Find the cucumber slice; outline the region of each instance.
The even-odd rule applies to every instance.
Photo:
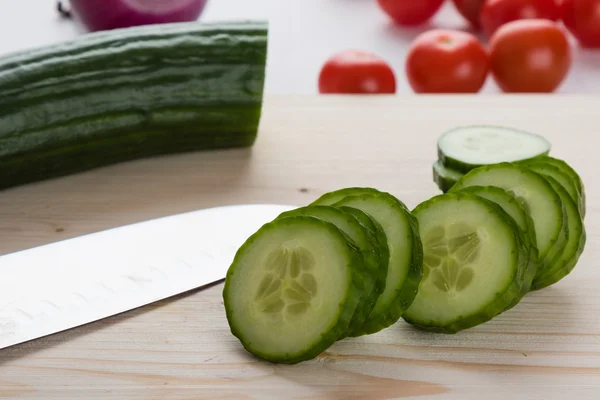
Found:
[[[538,290],[544,288],[556,283],[568,275],[576,265],[584,249],[586,241],[586,232],[584,224],[576,202],[571,197],[565,188],[557,180],[550,176],[546,176],[547,179],[560,196],[565,206],[567,215],[569,236],[566,244],[559,259],[545,272],[533,282],[532,290]]]
[[[549,182],[540,175],[522,166],[512,163],[500,163],[477,168],[468,173],[452,187],[451,192],[470,186],[496,186],[504,189],[513,194],[530,215],[534,223],[536,242],[542,264],[539,266],[536,277],[542,274],[561,251],[566,242],[566,211],[558,193],[553,189]]]
[[[352,187],[333,191],[325,193],[310,205],[332,205],[347,197],[354,196],[358,196],[366,194],[377,194],[384,193],[374,188],[364,187]],[[399,205],[408,210],[408,209],[401,201]]]
[[[455,192],[436,196],[416,207],[413,213],[418,220],[424,249],[424,276],[415,300],[403,316],[407,322],[427,331],[447,333],[454,333],[486,322],[506,310],[521,293],[523,272],[528,266],[528,251],[520,239],[521,234],[514,220],[495,203],[470,193]]]
[[[502,208],[514,221],[522,233],[522,240],[525,246],[528,250],[528,264],[527,268],[523,270],[523,276],[520,278],[523,282],[521,295],[517,296],[509,308],[517,304],[530,290],[539,265],[539,253],[536,244],[535,228],[531,218],[525,209],[519,202],[517,198],[504,189],[493,186],[472,186],[461,189],[459,192],[472,194],[483,198],[493,202]]]
[[[391,194],[383,192],[346,197],[333,205],[337,207],[347,206],[361,210],[376,220],[382,227],[386,235],[389,248],[389,263],[385,289],[372,312],[365,322],[361,334],[370,334],[375,333],[396,323],[415,298],[422,275],[423,263],[422,246],[419,235],[417,222],[407,209],[405,205]]]
[[[586,210],[586,202],[585,189],[582,180],[575,170],[569,165],[565,161],[547,156],[542,156],[530,160],[522,161],[523,164],[539,173],[544,173],[556,179],[569,193],[576,201],[582,217],[585,218]],[[554,169],[558,169],[559,173]],[[544,168],[541,166],[547,166]]]
[[[373,309],[384,288],[387,274],[387,259],[385,264],[380,263],[380,255],[376,236],[362,225],[356,217],[349,213],[330,206],[306,206],[282,213],[276,218],[283,218],[301,215],[315,217],[333,224],[348,236],[361,252],[364,259],[364,268],[361,280],[365,294],[364,300],[357,308],[351,322],[347,335],[351,335],[361,329],[364,322]]]
[[[552,145],[545,138],[528,132],[500,126],[486,125],[468,126],[456,128],[445,133],[438,139],[438,156],[445,166],[460,172],[465,173],[480,166],[504,162],[512,162],[549,154]]]
[[[377,282],[376,285],[381,285],[381,292],[385,291],[389,261],[389,250],[387,236],[382,226],[375,220],[363,211],[352,207],[340,206],[339,209],[353,215],[375,236],[380,256],[379,260],[380,264],[379,268],[384,271],[383,282]],[[350,336],[359,336],[363,335],[363,329],[359,329],[351,333]]]
[[[363,257],[348,237],[333,224],[313,217],[297,216],[274,220],[264,225],[239,248],[227,273],[223,293],[226,315],[232,334],[238,338],[246,350],[263,359],[273,362],[291,364],[314,358],[329,347],[348,330],[357,306],[362,302],[362,286]]]
[[[450,190],[450,189],[464,174],[446,167],[443,164],[439,159],[433,165],[433,179],[436,184],[441,191],[446,192]]]

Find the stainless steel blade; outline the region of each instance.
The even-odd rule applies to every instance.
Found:
[[[0,257],[0,349],[85,324],[164,299],[223,279],[239,246],[258,228],[282,212],[294,208],[286,205],[239,205],[207,209],[153,220],[104,231],[7,255]]]

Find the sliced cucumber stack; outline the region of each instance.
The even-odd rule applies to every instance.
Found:
[[[342,209],[351,208],[360,210],[374,219],[376,223],[382,227],[386,237],[389,250],[389,263],[385,288],[373,310],[367,319],[361,331],[354,335],[370,334],[378,332],[396,323],[415,298],[422,275],[423,264],[422,255],[423,250],[416,220],[411,214],[405,204],[389,193],[370,188],[354,187],[326,193],[312,204],[331,204]]]
[[[516,197],[512,195],[507,191],[501,188],[493,186],[472,186],[461,189],[459,192],[472,194],[483,198],[493,202],[499,206],[510,216],[521,232],[523,242],[529,253],[528,264],[527,268],[522,270],[523,275],[520,279],[523,281],[520,295],[516,297],[509,307],[516,305],[531,289],[534,278],[537,272],[538,266],[539,253],[536,244],[535,228],[532,220],[529,214]]]
[[[456,128],[445,133],[438,139],[438,156],[444,166],[464,174],[477,167],[503,162],[514,162],[549,154],[552,145],[541,136],[520,130],[500,126],[488,125],[475,125]]]
[[[423,271],[423,251],[416,219],[411,214],[403,203],[389,193],[380,192],[346,197],[333,205],[339,207],[344,206],[359,209],[372,217],[382,226],[387,238],[389,250],[389,263],[385,288],[373,310],[365,322],[360,334],[372,334],[390,326],[398,321],[403,313],[410,305],[416,296]]]
[[[471,171],[455,184],[451,191],[459,190],[469,186],[494,186],[502,188],[513,194],[533,219],[537,247],[541,263],[536,273],[536,278],[542,275],[544,271],[548,269],[560,254],[567,240],[567,225],[565,208],[558,193],[552,187],[549,182],[540,175],[526,168],[513,163],[500,163],[477,168]]]
[[[567,191],[571,197],[577,203],[581,216],[585,218],[586,208],[585,189],[580,177],[574,169],[569,165],[565,161],[547,156],[542,156],[530,160],[526,160],[521,163],[527,167],[541,174],[552,177],[558,181]]]
[[[577,204],[571,197],[568,192],[559,182],[551,176],[544,176],[560,196],[562,201],[565,206],[568,224],[568,241],[562,249],[560,256],[541,276],[537,276],[533,283],[532,290],[538,290],[551,285],[559,281],[570,273],[577,263],[584,249],[586,241],[586,233],[583,221]]]
[[[450,190],[453,185],[460,179],[464,176],[464,174],[446,167],[443,164],[439,159],[433,165],[433,179],[434,181],[442,192],[446,192]]]
[[[361,283],[365,298],[356,309],[348,330],[347,334],[352,335],[361,330],[364,322],[370,314],[384,289],[387,275],[388,259],[381,263],[378,239],[373,231],[369,230],[351,213],[329,206],[308,206],[282,213],[278,218],[285,218],[299,215],[315,217],[333,224],[350,237],[353,244],[361,251],[364,261],[364,267],[361,273]],[[388,251],[384,255],[388,258]],[[387,248],[387,242],[383,245]]]
[[[407,322],[428,331],[452,333],[486,322],[510,307],[521,294],[525,272],[528,266],[529,251],[521,239],[523,235],[510,216],[495,203],[474,194],[457,192],[437,196],[420,204],[413,212],[418,220],[424,248],[424,276],[415,300],[403,316]]]
[[[364,301],[363,277],[365,268],[362,254],[347,235],[333,224],[314,217],[295,216],[275,220],[264,225],[243,244],[236,254],[226,276],[223,295],[227,318],[232,332],[249,352],[266,360],[279,363],[295,363],[313,358],[325,350],[349,330],[356,311]]]
[[[263,359],[279,363],[296,363],[313,358],[338,340],[376,332],[398,321],[403,311],[408,308],[416,295],[422,274],[422,248],[416,221],[403,203],[390,194],[370,188],[348,188],[326,194],[312,204],[282,213],[274,220],[264,225],[240,247],[228,271],[223,292],[224,302],[230,329],[247,351]]]

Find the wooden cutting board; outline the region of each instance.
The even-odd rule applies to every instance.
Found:
[[[241,203],[308,203],[325,191],[348,186],[371,186],[393,193],[411,207],[439,192],[432,181],[431,165],[436,160],[436,140],[443,131],[464,124],[501,124],[541,133],[554,143],[553,155],[566,159],[581,173],[587,188],[588,200],[587,230],[589,242],[576,270],[559,284],[527,296],[518,306],[484,325],[453,335],[431,334],[417,331],[402,321],[375,335],[343,340],[314,360],[293,366],[280,366],[262,362],[248,355],[228,330],[221,298],[222,284],[46,338],[0,351],[0,398],[35,399],[372,399],[416,398],[441,400],[456,399],[600,399],[600,276],[598,158],[600,148],[598,98],[558,96],[469,96],[433,97],[270,97],[266,101],[259,139],[252,149],[198,153],[142,160],[0,192],[0,250],[2,254],[113,227],[205,207]]]

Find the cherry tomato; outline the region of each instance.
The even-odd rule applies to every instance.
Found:
[[[416,38],[409,49],[406,64],[406,72],[409,83],[416,93],[475,93],[480,91],[485,82],[489,69],[489,61],[487,52],[479,41],[474,35],[460,31],[436,29],[427,31]]]
[[[481,26],[480,21],[480,14],[485,0],[453,0],[454,5],[460,14],[476,29],[480,29]]]
[[[486,0],[481,11],[480,19],[483,30],[486,35],[491,36],[501,26],[512,21],[524,19],[547,19],[553,21],[557,21],[560,17],[560,12],[555,0]]]
[[[565,25],[583,47],[600,48],[600,0],[562,0],[561,5],[561,13],[563,21]]]
[[[378,0],[379,5],[385,13],[389,15],[397,24],[411,26],[422,24],[430,19],[438,12],[445,0]]]
[[[396,89],[396,81],[394,71],[387,62],[375,54],[358,50],[348,50],[335,54],[325,62],[320,72],[319,79],[319,91],[323,94],[330,94],[334,93],[341,94],[388,94],[395,93]]]
[[[492,75],[499,87],[506,92],[552,92],[562,83],[571,68],[572,58],[570,46],[566,33],[556,22],[540,19],[535,20],[521,20],[510,22],[499,28],[490,40],[489,45]]]

